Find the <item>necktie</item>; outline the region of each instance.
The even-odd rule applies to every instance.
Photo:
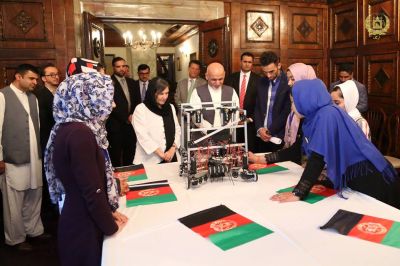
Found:
[[[143,82],[141,94],[141,98],[142,102],[144,101],[146,93],[147,87],[147,82]]]
[[[239,100],[240,108],[243,109],[244,102],[246,91],[246,75],[243,75],[243,77],[240,90],[240,95]]]
[[[189,87],[187,101],[185,102],[190,102],[191,95],[194,89],[195,80],[191,79],[188,81],[190,82],[190,86]]]

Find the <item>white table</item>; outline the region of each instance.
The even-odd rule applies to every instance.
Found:
[[[178,175],[178,163],[149,166],[145,166],[150,181],[167,179],[179,201],[160,204],[125,208],[125,198],[121,198],[121,211],[130,218],[126,226],[120,233],[104,239],[102,265],[112,266],[137,265],[191,265],[242,265],[339,266],[355,266],[400,265],[400,249],[386,246],[338,234],[334,231],[320,230],[319,226],[325,224],[339,209],[343,209],[364,214],[400,221],[400,211],[363,194],[352,191],[345,191],[346,200],[335,195],[315,204],[309,204],[303,201],[282,204],[268,200],[277,190],[295,185],[301,176],[302,167],[290,162],[279,163],[290,170],[260,176],[258,182],[237,181],[233,184],[227,179],[223,182],[209,182],[194,189],[187,190],[185,180]],[[177,219],[201,210],[222,204],[238,213],[274,231],[274,233],[224,252],[206,239],[196,234],[182,224]]]

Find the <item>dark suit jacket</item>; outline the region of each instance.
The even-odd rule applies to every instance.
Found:
[[[112,111],[107,121],[106,128],[107,126],[107,132],[113,132],[120,131],[121,125],[129,123],[128,120],[129,115],[133,114],[134,110],[137,105],[141,103],[140,97],[140,93],[139,93],[134,89],[134,85],[135,81],[129,78],[126,78],[128,88],[130,95],[131,107],[128,111],[128,102],[121,86],[119,82],[113,74],[111,77],[113,81],[114,89],[114,100],[116,107]]]
[[[46,147],[51,130],[55,123],[53,116],[53,101],[54,97],[52,93],[47,88],[43,86],[38,86],[33,92],[36,96],[38,100],[39,111],[40,127],[40,139],[42,151],[43,155]]]
[[[277,89],[272,110],[272,124],[268,129],[272,135],[283,139],[285,129],[286,121],[291,109],[290,96],[290,88],[288,84],[287,78],[285,73],[281,69],[281,78],[278,89]],[[263,127],[267,109],[267,100],[270,96],[270,91],[268,90],[270,83],[269,79],[266,77],[262,77],[259,81],[257,85],[257,94],[255,110],[255,125],[257,130]]]
[[[247,117],[251,117],[254,121],[254,113],[257,94],[256,86],[259,81],[260,77],[256,74],[253,72],[250,73],[250,78],[247,85],[246,95],[245,95],[243,107],[247,112]],[[240,99],[240,72],[235,72],[230,75],[225,79],[224,83],[229,86],[234,88],[234,89],[239,97]]]
[[[358,103],[356,107],[361,113],[366,112],[368,108],[368,95],[366,87],[361,83],[353,79],[353,80],[355,83],[359,93],[359,99]],[[340,80],[339,81],[333,82],[330,86],[330,92],[336,86],[341,83]]]

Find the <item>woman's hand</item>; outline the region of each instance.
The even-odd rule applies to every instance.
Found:
[[[128,219],[129,218],[125,215],[117,211],[116,211],[112,213],[112,215],[114,219],[117,223],[119,222],[124,224],[127,223]]]
[[[170,162],[173,158],[175,154],[176,151],[175,146],[172,146],[165,154],[164,160],[168,162]]]
[[[253,153],[249,151],[248,153],[249,161],[249,162],[257,164],[262,164],[267,163],[264,156],[262,156],[264,155],[258,156]]]
[[[270,200],[275,201],[277,201],[281,203],[289,202],[293,202],[298,201],[301,199],[297,196],[296,196],[291,192],[282,192],[284,193],[280,193],[276,194],[270,198]]]

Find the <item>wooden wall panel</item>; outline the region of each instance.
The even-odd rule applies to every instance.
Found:
[[[289,41],[288,46],[289,48],[308,49],[323,49],[324,45],[323,40],[323,31],[327,29],[323,29],[323,10],[315,8],[313,9],[306,7],[290,7],[288,10],[288,31]]]
[[[252,49],[256,48],[266,49],[270,48],[275,49],[279,48],[280,42],[280,10],[278,5],[257,5],[241,4],[240,7],[241,10],[240,21],[241,43],[240,44],[242,49]]]
[[[357,44],[357,6],[356,2],[351,2],[342,6],[332,8],[330,11],[330,22],[331,20],[330,28],[331,48],[340,48],[355,47]]]
[[[375,98],[374,100],[378,101],[382,104],[399,104],[396,102],[397,90],[397,65],[398,61],[396,52],[391,54],[379,55],[373,55],[365,56],[364,61],[365,68],[364,69],[367,80],[366,85],[368,89],[368,93],[369,97]]]
[[[396,0],[359,0],[359,4],[362,4],[363,15],[361,16],[362,20],[359,21],[359,25],[363,25],[363,27],[360,26],[360,33],[363,32],[363,45],[375,45],[377,44],[394,42],[398,41],[398,13],[397,9],[398,1]],[[367,30],[366,20],[368,16],[371,20],[370,27],[374,27],[373,24],[375,24],[374,19],[378,15],[383,15],[389,18],[390,24],[385,35],[381,36],[377,39],[370,36]],[[385,21],[383,27],[388,23]]]
[[[15,69],[17,65],[24,63],[28,63],[39,66],[49,63],[55,64],[59,69],[63,79],[67,63],[71,57],[75,56],[75,36],[73,24],[73,1],[67,0],[51,1],[53,0],[30,0],[28,1],[0,1],[0,88],[10,83],[13,79]]]

